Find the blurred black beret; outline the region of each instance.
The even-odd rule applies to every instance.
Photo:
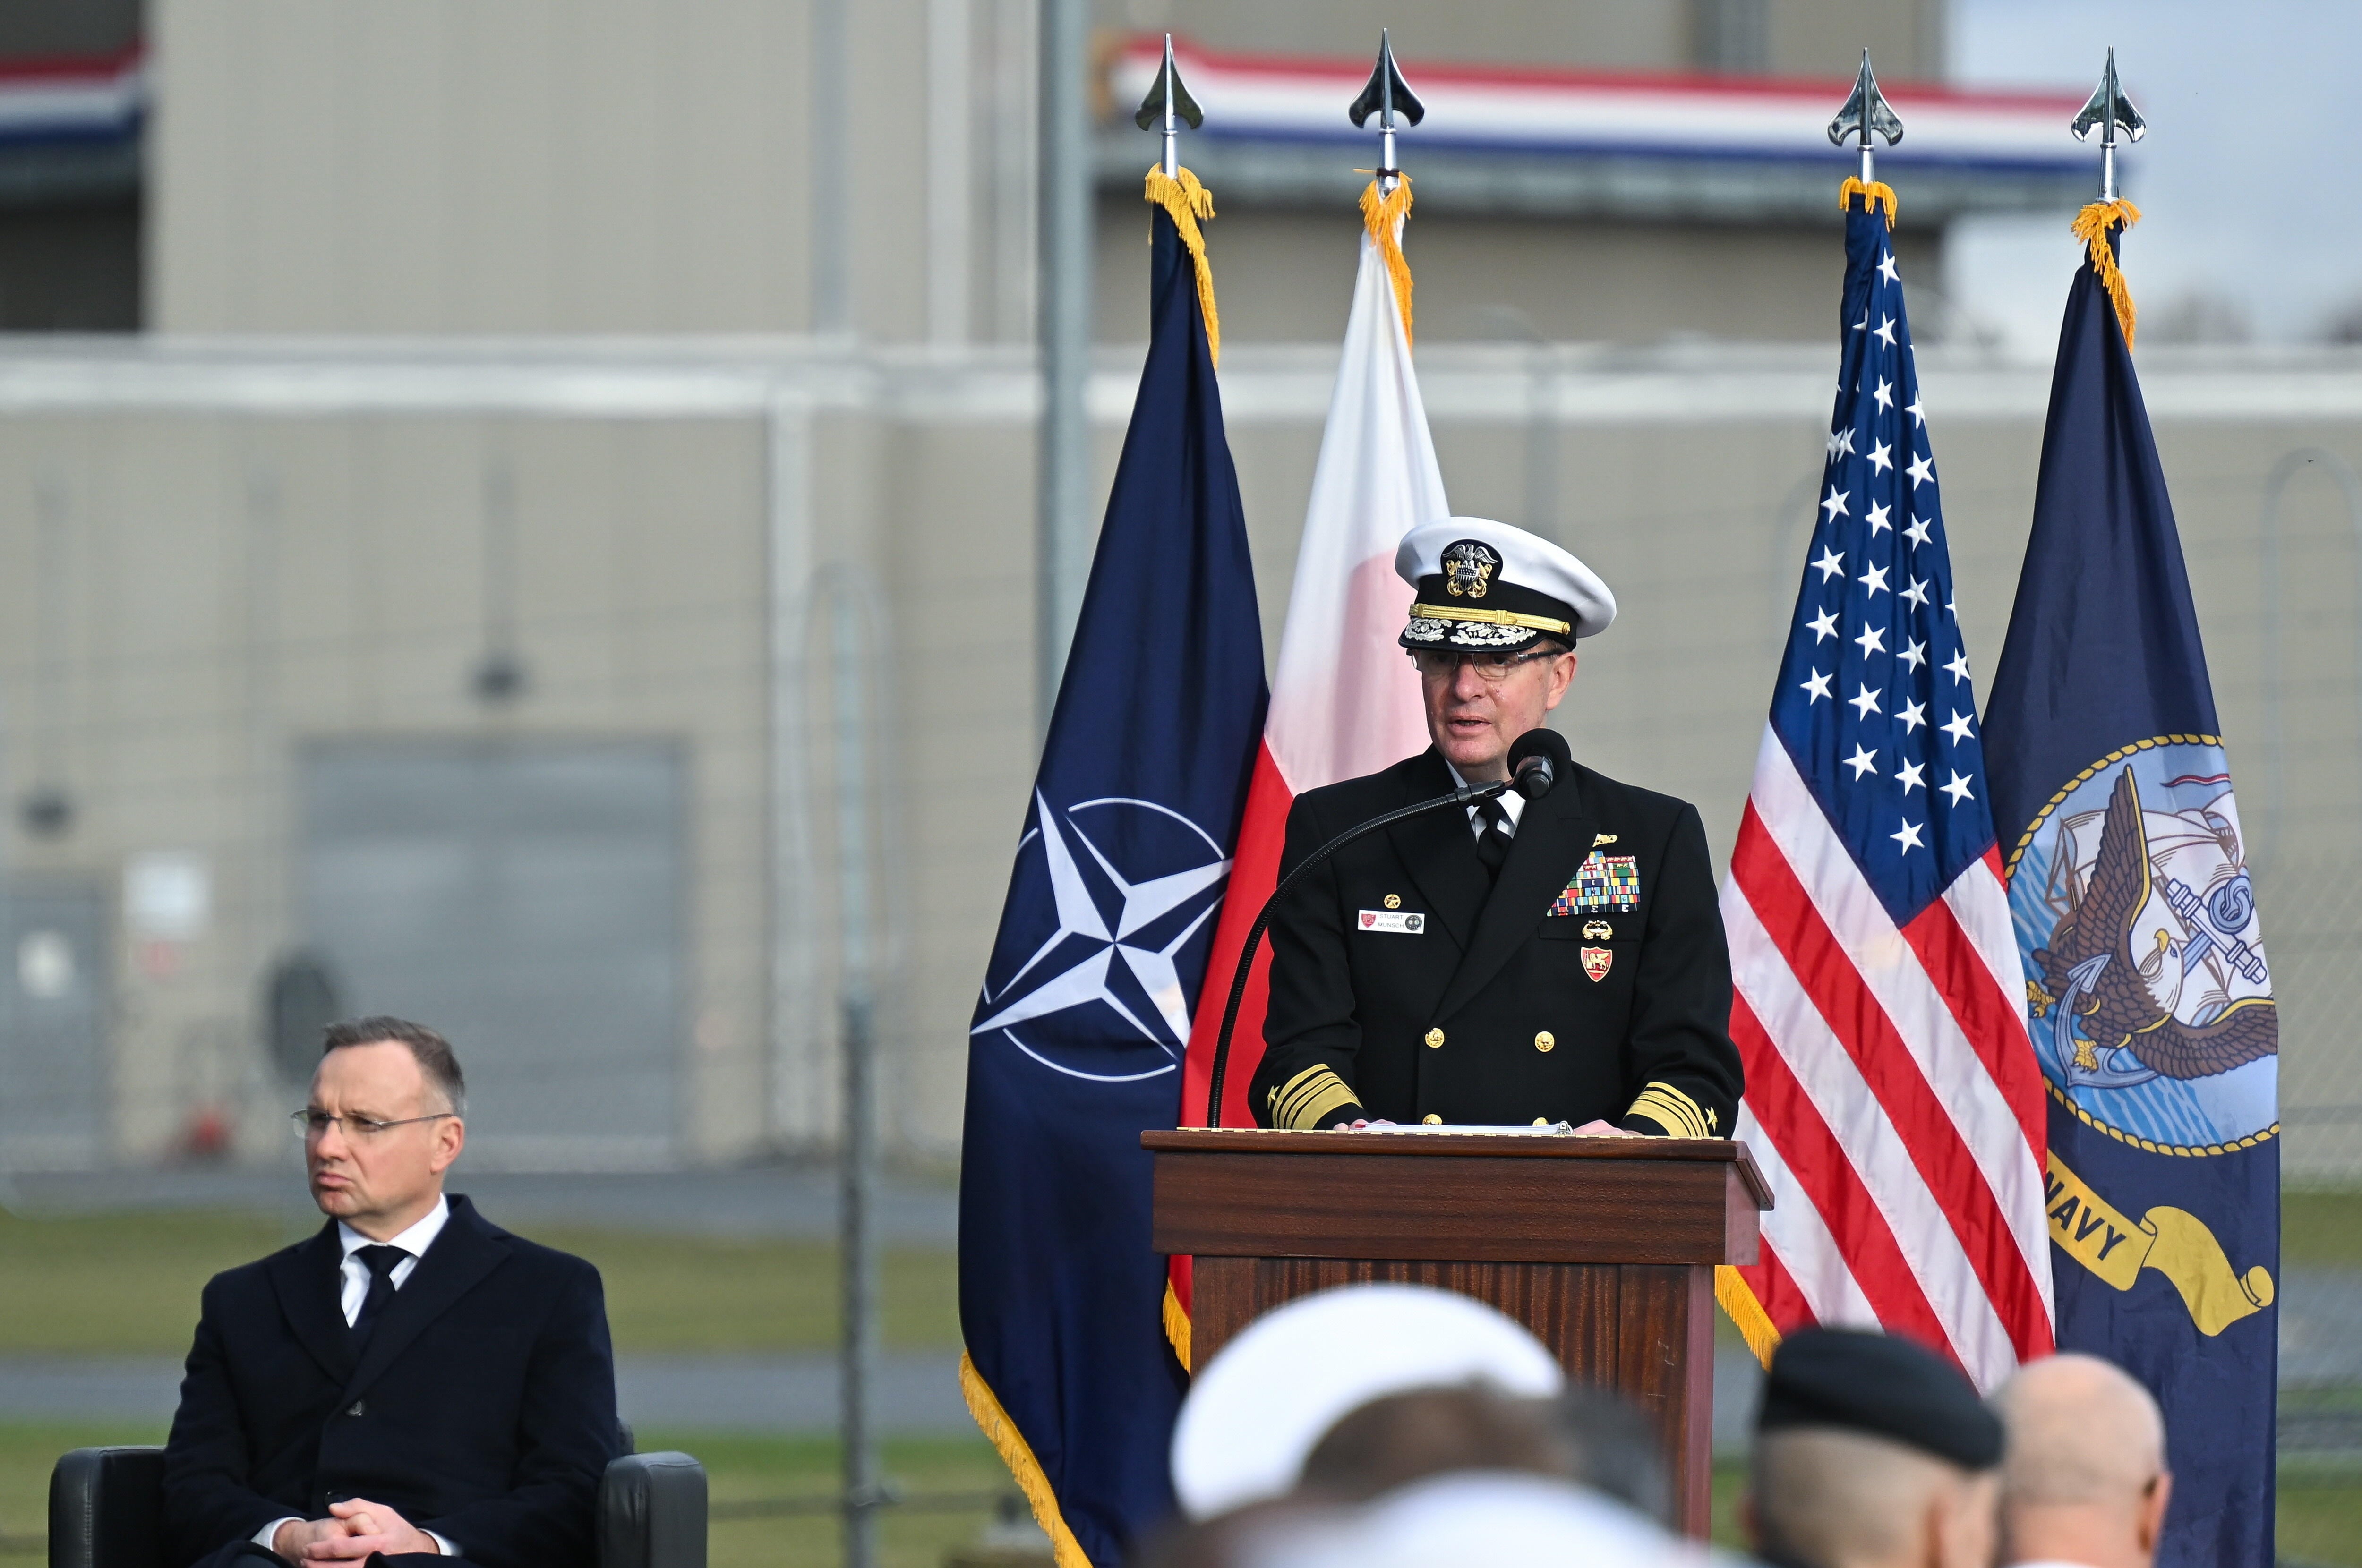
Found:
[[[1983,1471],[1999,1463],[2003,1452],[2003,1427],[1960,1371],[1934,1353],[1907,1340],[1871,1331],[1808,1328],[1785,1338],[1773,1354],[1757,1419],[1758,1431],[1810,1427],[1841,1429],[1894,1441],[1968,1469]]]

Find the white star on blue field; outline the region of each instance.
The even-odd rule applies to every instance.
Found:
[[[1984,790],[1974,690],[1953,604],[1952,578],[1940,518],[1939,492],[1910,342],[1900,279],[1882,219],[1849,216],[1841,373],[1816,525],[1771,719],[1805,780],[1897,925],[1905,923],[1995,843]]]

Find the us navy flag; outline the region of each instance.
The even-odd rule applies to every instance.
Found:
[[[971,1032],[962,1172],[959,1256],[964,1386],[971,1408],[1026,1490],[1065,1568],[1116,1568],[1131,1539],[1171,1509],[1166,1448],[1184,1379],[1162,1328],[1165,1260],[1151,1252],[1150,1168],[1139,1134],[1175,1125],[1182,1061],[1265,711],[1263,646],[1244,525],[1191,257],[1162,209],[1153,213],[1152,341]]]
[[[2146,1383],[2165,1409],[2173,1488],[2160,1565],[2265,1564],[2273,1562],[2279,1186],[2277,1015],[2246,853],[2177,531],[2125,331],[2105,283],[2122,287],[2109,233],[2126,213],[2087,209],[2091,251],[2070,291],[2051,393],[2029,546],[1986,720],[1985,753],[2027,983],[2029,1022],[2049,1091],[2047,1214],[2054,1250],[2058,1346],[2114,1360]]]

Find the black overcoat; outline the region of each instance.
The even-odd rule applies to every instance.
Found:
[[[333,1220],[309,1240],[209,1281],[165,1454],[165,1517],[170,1562],[186,1565],[247,1539],[276,1518],[324,1518],[330,1499],[366,1496],[451,1540],[469,1562],[493,1568],[591,1562],[596,1495],[606,1463],[621,1451],[611,1344],[600,1277],[590,1263],[519,1238],[486,1221],[464,1196],[451,1195],[449,1219],[386,1308],[357,1364],[339,1305],[341,1249]]]
[[[1729,1137],[1743,1081],[1729,1032],[1730,966],[1701,820],[1688,802],[1621,783],[1577,765],[1550,792],[1526,805],[1496,885],[1488,882],[1465,808],[1447,807],[1373,833],[1314,868],[1274,913],[1265,1053],[1250,1088],[1255,1114],[1264,1126],[1324,1127],[1350,1118],[1493,1125],[1602,1120],[1650,1134]],[[1454,780],[1433,748],[1378,773],[1309,791],[1295,801],[1287,823],[1283,877],[1328,838],[1369,817],[1451,790]]]

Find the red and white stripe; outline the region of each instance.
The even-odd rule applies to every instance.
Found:
[[[1288,810],[1303,791],[1382,769],[1429,744],[1416,675],[1397,642],[1411,595],[1392,564],[1404,533],[1450,513],[1403,323],[1382,250],[1364,233],[1338,376],[1313,480],[1260,751],[1209,962],[1194,1015],[1182,1089],[1181,1125],[1205,1125],[1213,1045],[1246,932],[1276,883]],[[1261,1057],[1270,948],[1261,944],[1233,1034],[1220,1121],[1228,1128],[1255,1125],[1247,1088]],[[1173,1278],[1178,1306],[1187,1309],[1187,1259],[1176,1259]]]
[[[1735,976],[1732,1032],[1744,1058],[1747,1086],[1738,1130],[1772,1184],[1777,1206],[1764,1216],[1762,1261],[1739,1272],[1778,1331],[1813,1323],[1882,1327],[1947,1351],[1981,1388],[1992,1389],[2021,1362],[2052,1349],[2052,1297],[2042,1183],[2046,1142],[2042,1083],[2023,1018],[2024,980],[1996,852],[1989,852],[1905,926],[1895,924],[1768,725],[1721,903]]]

